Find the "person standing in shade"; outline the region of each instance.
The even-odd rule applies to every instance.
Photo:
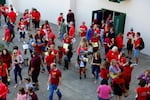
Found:
[[[56,93],[58,96],[58,100],[61,100],[62,95],[59,89],[60,83],[61,85],[62,77],[61,71],[57,68],[56,63],[52,63],[51,66],[50,74],[48,80],[49,87],[50,93],[49,100],[53,100],[53,94],[55,90],[56,92]]]

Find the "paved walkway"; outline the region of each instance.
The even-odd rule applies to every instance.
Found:
[[[98,83],[96,85],[91,77],[90,69],[90,65],[87,65],[88,69],[88,74],[86,79],[83,79],[81,80],[80,81],[78,71],[76,66],[75,68],[76,56],[76,52],[75,52],[72,59],[72,64],[71,62],[69,70],[64,71],[62,65],[58,65],[61,70],[62,70],[63,79],[62,84],[60,88],[61,90],[63,95],[62,100],[97,100],[96,87],[97,89]],[[150,68],[150,57],[145,55],[140,55],[140,64],[134,68],[133,73],[132,80],[131,84],[128,98],[122,99],[125,100],[133,100],[133,99],[135,95],[135,89],[137,86],[138,80],[137,82],[136,76],[144,70],[144,69],[149,68]],[[46,72],[44,73],[40,73],[39,79],[40,89],[40,90],[36,92],[38,94],[39,100],[48,100],[49,92],[47,89],[47,85],[46,85],[48,77],[48,73]],[[9,86],[10,92],[8,95],[8,99],[6,100],[14,100],[18,91],[18,88],[14,89],[13,87],[15,83],[14,80],[13,70],[12,72],[11,70],[11,83]],[[17,33],[16,31],[16,36],[14,41],[11,45],[11,46],[18,45],[21,50],[22,50],[22,45],[23,43],[17,41]],[[28,68],[27,66],[24,66],[22,71],[23,77],[24,78],[28,76],[27,72]],[[57,28],[55,25],[51,24],[51,26],[54,32],[57,34]],[[2,39],[3,33],[4,33],[2,27],[0,30],[0,36]],[[77,40],[77,42],[74,46],[76,48],[79,42]],[[54,96],[54,100],[57,100],[57,96],[55,94]],[[57,45],[62,43],[59,41],[57,41]],[[29,32],[32,34],[34,34],[33,30]],[[19,86],[24,86],[24,84],[23,84]],[[1,43],[3,41],[1,40],[0,40]],[[10,46],[9,49],[12,49]],[[111,99],[113,100],[113,98]]]

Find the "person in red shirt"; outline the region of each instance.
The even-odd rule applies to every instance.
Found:
[[[9,30],[7,25],[5,25],[4,28],[5,32],[4,33],[3,41],[7,43],[6,44],[9,48],[9,44],[11,40],[11,34]]]
[[[125,96],[128,96],[128,93],[131,80],[132,74],[132,72],[134,68],[134,66],[130,60],[129,63],[128,61],[126,65],[125,63],[125,66],[123,68],[123,77],[125,81],[125,84],[126,92]]]
[[[120,32],[116,38],[116,44],[118,48],[118,51],[121,52],[123,47],[124,47],[123,38],[123,34],[121,33]]]
[[[8,69],[8,71],[10,67],[11,68],[12,61],[12,57],[10,53],[9,53],[7,49],[4,48],[2,51],[2,53],[1,58],[4,63],[6,63]]]
[[[140,47],[141,39],[140,34],[141,36],[140,32],[137,32],[136,35],[137,38],[134,43],[134,49],[135,47],[134,52],[135,61],[137,61],[134,63],[138,64],[139,60],[139,56],[140,52],[139,47]]]
[[[46,62],[48,72],[50,72],[50,65],[55,62],[55,56],[56,55],[52,54],[52,49],[49,48],[48,50],[48,54],[49,55],[45,56],[45,64]]]
[[[27,8],[23,14],[23,17],[25,22],[26,28],[28,31],[30,28],[30,17],[31,17],[28,9]]]
[[[63,13],[60,13],[60,14],[57,20],[58,24],[58,28],[59,27],[61,22],[63,18]]]
[[[7,5],[5,4],[2,9],[3,14],[5,22],[6,24],[7,22],[7,16],[9,9]]]
[[[58,63],[61,64],[62,62],[63,55],[66,53],[65,47],[64,49],[62,46],[58,46]]]
[[[13,10],[13,8],[11,8],[11,10],[8,14],[8,18],[10,18],[10,19],[14,25],[15,21],[16,22],[17,15],[16,14]]]
[[[5,63],[4,64],[2,60],[0,60],[0,75],[2,78],[3,83],[7,85],[7,78],[8,74],[7,65]]]
[[[70,22],[70,26],[69,33],[69,37],[73,39],[75,36],[75,28],[73,22]]]
[[[47,39],[50,40],[51,40],[51,41],[54,45],[56,38],[56,36],[54,32],[52,31],[48,31],[47,34],[48,32],[47,37]]]
[[[20,36],[20,40],[18,41],[22,40],[20,41],[25,41],[25,33],[26,29],[25,26],[26,26],[23,18],[20,18],[20,20],[18,24],[18,29]]]
[[[41,15],[39,11],[36,9],[35,10],[34,16],[35,20],[35,29],[39,28],[40,20]]]
[[[2,82],[2,77],[0,75],[0,96],[1,100],[6,100],[7,98],[8,91],[8,87]]]
[[[94,54],[99,48],[100,44],[100,40],[101,39],[97,38],[97,32],[96,34],[95,32],[93,37],[91,37],[90,42],[92,45]]]
[[[125,85],[125,81],[124,81],[122,73],[120,73],[122,72],[118,73],[117,77],[113,79],[112,84],[113,90],[115,97],[114,95],[115,100],[122,100],[122,97],[123,93],[126,93]]]
[[[68,35],[67,33],[64,34],[63,43],[70,44],[71,44],[72,40],[71,39]]]
[[[141,79],[139,83],[139,87],[136,88],[137,97],[136,100],[148,100],[147,97],[149,91],[150,93],[150,89],[147,87],[146,86],[147,84],[145,80],[143,79]]]
[[[31,12],[30,13],[32,21],[32,26],[35,27],[35,10],[34,9],[36,8],[32,8]]]
[[[127,60],[125,53],[122,53],[122,51],[119,55],[119,62],[118,63],[121,70],[123,70],[123,67],[128,63]]]
[[[127,38],[127,45],[128,55],[129,59],[131,59],[133,50],[133,47],[135,34],[133,30],[133,27],[132,29],[131,27],[130,32],[128,32],[126,36]]]
[[[115,45],[111,50],[110,49],[106,55],[106,60],[109,62],[111,62],[112,59],[116,59],[114,60],[118,61],[119,51],[118,53],[118,49]]]
[[[110,63],[106,61],[105,61],[100,68],[100,85],[101,83],[101,82],[103,79],[108,80],[109,78],[109,69]]]
[[[79,30],[80,37],[85,37],[86,35],[87,29],[88,29],[86,25],[85,26],[85,22],[82,22],[82,25],[80,27],[80,32]]]
[[[52,63],[51,66],[50,74],[48,80],[48,81],[50,92],[49,100],[53,100],[53,94],[55,90],[56,92],[56,93],[58,96],[59,100],[61,100],[62,95],[59,89],[60,84],[61,86],[62,78],[62,74],[60,70],[56,67],[56,63]]]
[[[108,31],[105,35],[104,42],[105,54],[106,55],[110,49],[111,45],[111,37],[110,39]]]

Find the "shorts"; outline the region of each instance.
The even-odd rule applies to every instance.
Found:
[[[134,49],[134,57],[139,57],[140,51],[139,49]]]
[[[133,44],[128,44],[127,42],[127,49],[128,51],[132,51],[133,49]]]
[[[25,32],[20,32],[20,38],[25,38]]]

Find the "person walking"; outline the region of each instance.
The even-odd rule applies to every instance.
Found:
[[[23,59],[21,55],[18,55],[18,51],[16,50],[13,51],[12,60],[12,66],[14,70],[15,82],[16,83],[14,87],[15,88],[16,88],[18,84],[17,79],[18,74],[20,78],[20,80],[19,84],[23,83],[22,82],[22,73],[21,75],[22,65],[21,64],[23,63]]]
[[[112,93],[112,89],[111,88],[108,84],[108,80],[103,79],[101,83],[101,85],[99,85],[96,92],[98,93],[98,100],[109,100],[110,98],[110,94]]]
[[[0,100],[6,100],[8,92],[8,88],[7,87],[2,81],[2,77],[0,75]]]
[[[35,52],[32,53],[32,58],[30,62],[29,73],[29,74],[32,78],[32,81],[35,88],[33,89],[38,90],[39,90],[38,75],[39,77],[41,63],[41,59],[39,55]]]
[[[56,93],[58,96],[59,100],[61,100],[62,96],[62,94],[59,89],[59,87],[61,84],[62,80],[62,76],[61,71],[57,68],[56,63],[52,63],[51,66],[50,74],[48,80],[49,87],[50,93],[49,100],[53,100],[53,94],[55,90],[56,92]]]

